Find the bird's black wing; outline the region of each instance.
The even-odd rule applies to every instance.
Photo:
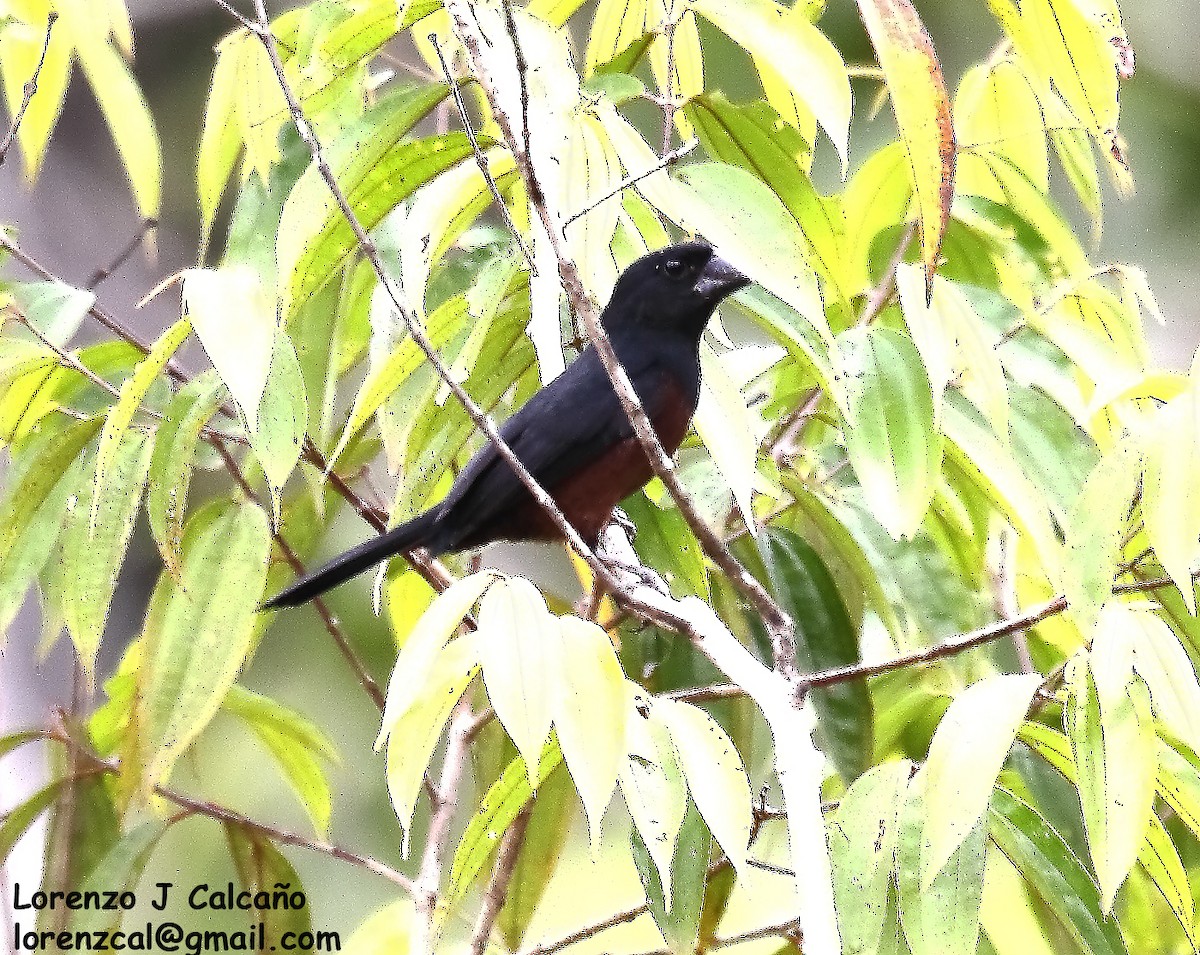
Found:
[[[616,444],[634,433],[595,350],[589,348],[561,375],[538,392],[503,425],[499,432],[518,458],[543,487],[549,489],[590,465]],[[468,463],[436,511],[450,550],[527,498],[528,491],[489,441]],[[663,389],[654,386],[667,370],[648,356],[625,363],[626,371],[651,416],[655,413],[655,398]]]

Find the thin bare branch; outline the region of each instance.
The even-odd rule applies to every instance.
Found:
[[[33,97],[36,93],[38,81],[45,62],[53,28],[59,16],[57,12],[51,10],[47,19],[44,41],[37,64],[31,77],[23,86],[22,99],[13,117],[8,130],[0,144],[0,166],[4,163],[7,154],[17,134],[18,130]]]
[[[693,139],[688,142],[667,153],[652,167],[645,171],[625,178],[609,191],[586,204],[583,208],[570,216],[563,222],[563,230],[577,220],[592,211],[608,199],[618,196],[627,188],[663,169],[668,167],[697,148],[700,140]]]
[[[554,942],[540,944],[524,953],[524,955],[549,955],[585,940],[611,928],[631,922],[648,911],[648,905],[644,904],[619,912],[599,922],[589,925]]]
[[[153,790],[160,796],[192,813],[201,815],[222,822],[232,823],[257,832],[278,843],[295,846],[326,855],[370,871],[392,882],[411,895],[415,890],[414,882],[402,873],[372,858],[358,854],[322,840],[310,838],[257,820],[220,804],[192,797],[165,785],[156,785]],[[100,758],[63,731],[47,733],[47,738],[55,740],[88,760],[101,772],[119,776],[122,770],[118,762]]]
[[[436,33],[430,33],[427,37],[433,46],[457,107],[461,123],[471,144],[476,162],[490,191],[495,205],[523,256],[532,274],[536,274],[536,268],[532,254],[526,245],[521,233],[513,221],[507,206],[491,173],[475,132],[463,99],[459,83],[453,77],[438,40]]]
[[[149,217],[142,221],[137,231],[126,245],[108,265],[95,271],[89,280],[86,287],[89,291],[93,291],[113,273],[122,266],[142,243],[150,232],[158,226],[158,219]]]
[[[420,868],[414,887],[417,925],[417,936],[414,943],[414,952],[432,952],[434,948],[433,928],[444,855],[451,822],[457,807],[459,785],[469,760],[469,745],[468,732],[474,721],[474,715],[468,697],[464,696],[456,704],[451,716],[448,740],[439,782],[434,792],[434,808],[428,831]]]
[[[532,809],[528,807],[520,812],[505,832],[500,845],[489,885],[484,894],[484,900],[473,930],[471,940],[471,955],[484,955],[496,920],[505,902],[525,835]]]

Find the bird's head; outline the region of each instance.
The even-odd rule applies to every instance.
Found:
[[[646,327],[653,326],[687,331],[699,336],[722,298],[749,284],[750,279],[714,253],[712,247],[703,242],[690,242],[671,246],[649,254],[632,263],[619,277],[609,302],[601,317],[602,323],[609,332],[631,325]]]

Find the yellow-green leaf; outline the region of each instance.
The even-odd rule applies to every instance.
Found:
[[[929,379],[917,349],[908,337],[887,327],[856,327],[839,336],[834,357],[836,397],[846,422],[844,434],[849,457],[877,520],[897,539],[912,535],[920,524],[932,498],[940,468],[942,450]]]
[[[167,329],[152,346],[149,352],[122,386],[118,400],[108,412],[97,450],[93,492],[90,504],[90,519],[94,525],[106,474],[117,454],[118,448],[147,392],[192,330],[191,324],[185,317]]]
[[[165,563],[175,576],[180,572],[180,548],[188,493],[195,455],[202,430],[221,404],[224,390],[220,377],[211,371],[194,378],[171,399],[157,433],[150,467],[147,498],[147,512],[151,530]]]
[[[910,0],[857,0],[861,15],[887,79],[890,97],[912,172],[926,275],[926,298],[932,298],[934,275],[949,218],[954,186],[956,149],[950,103],[939,63],[931,41]]]
[[[852,98],[849,80],[841,55],[829,40],[806,17],[789,15],[789,8],[770,0],[690,0],[694,9],[741,45],[759,61],[769,63],[796,97],[811,111],[834,144],[845,166],[847,160]]]
[[[195,517],[196,531],[184,536],[181,581],[162,576],[147,615],[138,701],[138,719],[148,757],[143,785],[146,789],[168,777],[177,760],[213,717],[248,656],[259,619],[255,612],[265,584],[271,544],[267,515],[255,504],[247,503],[214,515],[201,512]]]
[[[921,885],[927,887],[983,817],[997,777],[1041,679],[1039,675],[1007,675],[981,679],[956,696],[943,718],[932,741],[924,768],[926,813],[922,832]]]
[[[132,532],[148,471],[153,441],[146,433],[130,429],[121,441],[100,487],[93,518],[89,503],[93,487],[91,472],[86,472],[85,484],[68,504],[68,516],[60,558],[63,563],[64,605],[67,625],[85,671],[91,676],[118,576]]]
[[[1196,614],[1196,600],[1191,574],[1200,564],[1200,495],[1195,494],[1195,479],[1200,466],[1200,390],[1194,386],[1157,412],[1146,445],[1146,467],[1143,483],[1142,513],[1147,533],[1160,563],[1177,585],[1190,613]]]
[[[37,81],[37,89],[29,101],[17,134],[23,157],[26,176],[31,181],[37,178],[52,133],[61,111],[70,77],[73,44],[60,23],[53,29]],[[21,105],[24,95],[24,85],[33,75],[41,58],[46,39],[45,26],[11,20],[0,29],[0,73],[9,115],[14,116]]]
[[[377,752],[390,735],[396,721],[424,695],[428,678],[439,656],[464,617],[483,593],[496,580],[492,572],[481,572],[458,580],[437,597],[417,622],[411,633],[398,635],[403,642],[388,685],[381,727],[375,746]]]
[[[329,145],[326,157],[334,176],[364,229],[371,230],[396,206],[421,186],[471,154],[471,145],[462,132],[413,140],[407,139],[407,132],[445,96],[446,86],[438,84],[400,91],[381,101],[358,122]],[[317,168],[310,165],[292,190],[284,206],[278,233],[277,257],[283,314],[288,317],[337,273],[345,259],[357,249],[357,238]],[[479,140],[485,149],[493,144],[486,135]]]
[[[1154,795],[1158,766],[1156,742],[1146,686],[1138,680],[1115,686],[1127,669],[1100,645],[1109,637],[1127,643],[1128,634],[1099,627],[1089,666],[1073,665],[1069,683],[1071,694],[1064,716],[1077,770],[1077,782],[1089,847],[1101,890],[1102,911],[1110,912],[1117,892],[1137,858],[1146,836]]]
[[[84,42],[77,46],[79,61],[104,115],[129,178],[139,213],[145,218],[156,218],[160,212],[162,171],[161,148],[154,122],[143,94],[127,64],[110,45]]]

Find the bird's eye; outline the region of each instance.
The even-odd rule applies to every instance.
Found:
[[[663,269],[667,276],[671,278],[679,278],[684,274],[686,267],[682,261],[678,260],[669,260],[664,264]]]

